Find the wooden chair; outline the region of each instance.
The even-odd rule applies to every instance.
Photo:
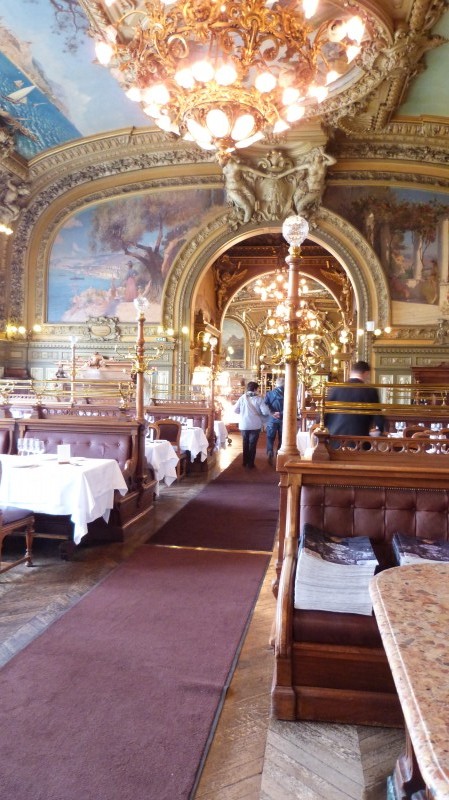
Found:
[[[0,507],[0,574],[5,572],[22,563],[27,563],[27,566],[32,566],[32,546],[34,530],[34,516],[32,511],[13,507]],[[3,563],[1,559],[3,541],[7,535],[21,535],[25,536],[26,546],[25,555],[13,561],[9,562]]]
[[[161,439],[159,427],[157,423],[146,423],[146,437],[152,440]]]
[[[185,476],[187,472],[187,464],[188,456],[186,452],[181,451],[180,446],[180,441],[182,426],[179,421],[169,418],[161,419],[156,423],[159,432],[158,438],[166,440],[170,442],[174,448],[178,456],[179,460],[176,468],[178,480],[179,480]]]
[[[404,432],[404,436],[408,438],[410,438],[414,436],[414,434],[418,433],[422,433],[424,430],[422,426],[410,426],[405,428]],[[430,435],[430,431],[428,431],[427,435]]]
[[[428,429],[423,429],[421,428],[411,435],[412,440],[413,439],[422,438],[428,438],[432,435],[432,431]]]

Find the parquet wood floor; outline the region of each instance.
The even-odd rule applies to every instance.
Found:
[[[275,603],[271,590],[274,568],[274,558],[267,572],[201,774],[191,800],[346,800],[384,800],[386,796],[386,780],[403,745],[403,732],[383,729],[304,723],[284,723],[270,719],[270,692],[273,663],[273,656],[269,641]],[[56,544],[44,540],[36,541],[35,567],[20,566],[0,576],[0,666],[18,652],[103,578],[201,489],[207,476],[193,476],[162,490],[151,519],[150,530],[124,543],[81,549],[72,561],[60,561]],[[221,452],[216,471],[223,470],[240,450],[240,438],[235,434],[233,446]],[[148,800],[158,800],[149,793]]]

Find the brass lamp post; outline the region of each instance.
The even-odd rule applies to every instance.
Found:
[[[135,349],[135,359],[133,367],[136,377],[136,420],[143,424],[145,422],[144,415],[144,375],[148,368],[147,362],[145,358],[145,338],[144,334],[145,314],[149,304],[145,297],[139,296],[134,300],[134,304],[138,313],[137,322],[137,333]]]
[[[309,229],[308,221],[300,216],[290,216],[283,222],[282,233],[289,245],[289,253],[285,260],[289,267],[288,278],[288,291],[286,303],[288,310],[286,330],[286,338],[284,346],[285,366],[284,408],[283,419],[282,444],[278,454],[285,457],[299,455],[296,439],[297,427],[297,402],[298,380],[297,376],[299,355],[299,320],[298,316],[299,308],[299,277],[301,260],[300,255],[302,242],[306,239]]]
[[[216,374],[215,353],[215,349],[218,343],[218,338],[212,335],[209,339],[210,353],[211,382],[210,389],[210,401],[211,409],[210,422],[208,434],[209,443],[209,447],[212,453],[215,446],[215,433],[214,429],[215,413],[215,384]]]

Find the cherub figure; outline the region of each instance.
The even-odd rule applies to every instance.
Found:
[[[224,255],[222,258],[220,263],[215,266],[215,277],[217,297],[217,307],[220,312],[222,310],[229,293],[230,288],[241,280],[245,275],[248,270],[240,270],[240,261],[232,271],[228,269],[223,269],[223,265],[226,264],[232,267],[232,262],[229,256]]]

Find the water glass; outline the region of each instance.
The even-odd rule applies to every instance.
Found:
[[[25,439],[23,438],[18,438],[17,441],[17,451],[20,456],[24,455],[25,443]]]

